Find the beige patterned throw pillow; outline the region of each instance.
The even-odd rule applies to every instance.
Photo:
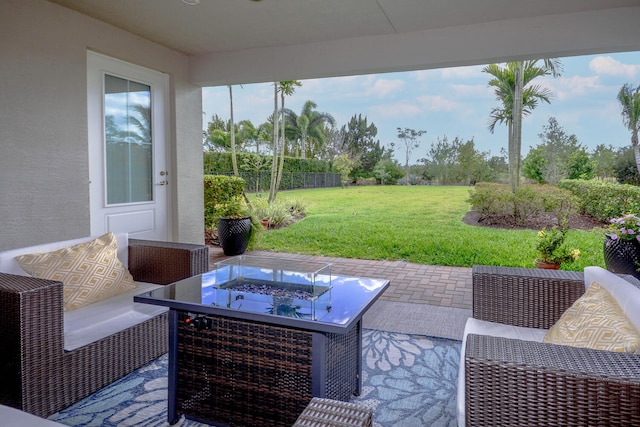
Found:
[[[620,307],[607,290],[594,281],[582,297],[577,300],[573,304],[550,329],[544,338],[543,342],[619,352],[640,353],[640,336],[626,317]]]
[[[136,286],[131,275],[117,257],[117,242],[114,234],[110,232],[92,241],[52,252],[32,254],[17,256],[16,260],[25,271],[35,277],[63,282],[64,300],[64,310],[73,310],[92,303],[135,288]]]

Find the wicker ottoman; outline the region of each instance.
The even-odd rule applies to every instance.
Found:
[[[372,427],[372,410],[352,403],[314,397],[296,421],[293,427]]]

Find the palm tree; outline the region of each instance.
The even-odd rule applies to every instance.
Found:
[[[304,104],[299,116],[291,110],[285,110],[287,124],[290,128],[289,135],[299,142],[300,146],[300,158],[306,158],[307,148],[311,146],[311,141],[314,140],[321,146],[325,138],[323,132],[325,124],[335,125],[335,119],[329,114],[315,111],[317,104],[311,100],[307,100]]]
[[[250,144],[255,144],[256,148],[256,152],[259,152],[260,135],[259,128],[256,128],[254,124],[249,120],[245,119],[238,123],[237,137],[241,146],[246,148]]]
[[[129,117],[130,122],[137,128],[139,132],[132,135],[133,138],[139,143],[143,145],[148,145],[152,143],[151,128],[151,108],[149,105],[135,104],[132,109],[139,115],[137,117],[133,115]]]
[[[262,143],[267,146],[267,150],[271,145],[272,141],[270,136],[273,132],[273,123],[267,121],[260,124],[257,129],[256,148],[257,153],[260,153],[262,149],[260,144]]]
[[[281,106],[281,115],[280,122],[281,120],[282,147],[279,165],[279,167],[275,190],[273,195],[273,199],[269,200],[271,202],[275,201],[276,195],[281,183],[284,166],[284,158],[286,142],[285,123],[285,96],[291,96],[295,91],[296,87],[299,87],[303,84],[295,79],[290,81],[281,81],[279,84],[280,88]]]
[[[294,80],[292,81],[282,81],[278,83],[274,83],[274,88],[273,137],[274,150],[270,186],[270,191],[268,201],[270,205],[276,198],[277,192],[281,182],[284,160],[285,132],[284,107],[285,97],[292,95],[295,91],[295,87],[302,86],[299,81]],[[282,144],[278,144],[279,123],[282,127]],[[281,101],[280,110],[278,108],[278,94],[280,94]],[[280,158],[277,157],[280,152]],[[280,116],[280,121],[277,120]]]
[[[230,120],[225,121],[214,113],[211,120],[208,124],[206,131],[203,131],[204,142],[204,148],[208,150],[227,151],[230,149],[230,130],[231,124]]]
[[[230,147],[230,133],[226,131],[219,129],[212,129],[208,134],[206,140],[207,149],[212,150],[227,151]]]
[[[638,171],[640,174],[640,150],[638,138],[638,134],[640,126],[640,85],[634,89],[631,85],[627,83],[619,91],[617,98],[621,105],[622,109],[622,118],[625,125],[631,132],[631,143],[633,150]]]
[[[521,148],[521,134],[522,116],[531,114],[541,101],[550,103],[552,93],[549,89],[536,85],[528,85],[535,78],[548,75],[559,76],[561,71],[561,62],[557,59],[545,59],[543,65],[539,66],[537,60],[532,60],[507,63],[504,68],[494,64],[487,65],[482,71],[494,76],[487,85],[495,88],[496,98],[503,104],[491,110],[488,129],[493,133],[496,124],[507,124],[509,139],[508,149],[509,159],[509,178],[512,191],[516,191],[519,183]]]

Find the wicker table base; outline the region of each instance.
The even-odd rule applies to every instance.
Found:
[[[360,394],[361,326],[359,321],[347,334],[317,332],[209,315],[211,327],[199,330],[184,321],[189,313],[177,310],[177,336],[176,375],[175,393],[175,415],[183,414],[187,417],[232,426],[291,426],[314,396],[346,401],[354,394]]]
[[[296,421],[293,427],[372,427],[372,409],[351,403],[319,398],[313,398]]]

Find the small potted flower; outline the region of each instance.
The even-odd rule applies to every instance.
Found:
[[[604,253],[604,258],[607,269],[615,273],[622,274],[631,274],[640,279],[640,272],[637,270],[640,265],[640,217],[633,214],[627,214],[620,217],[611,219],[609,227],[605,230]]]
[[[571,249],[567,246],[565,241],[566,235],[566,223],[561,227],[555,226],[548,230],[544,228],[537,233],[538,239],[536,249],[538,253],[538,257],[535,261],[537,267],[547,269],[559,269],[562,263],[570,263],[578,259],[580,252],[578,249]]]
[[[606,235],[612,240],[633,241],[640,242],[640,217],[632,214],[628,214],[621,217],[611,219],[609,228],[607,230]]]

